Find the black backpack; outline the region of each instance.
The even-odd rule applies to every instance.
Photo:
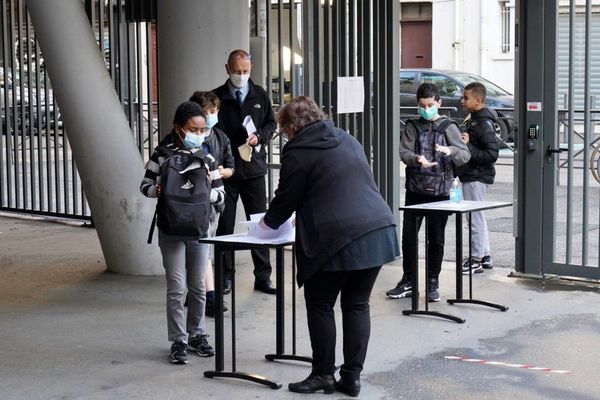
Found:
[[[212,160],[201,150],[192,153],[173,150],[165,146],[159,146],[156,150],[159,156],[167,158],[160,168],[160,184],[161,190],[148,238],[148,243],[151,243],[155,223],[163,233],[169,235],[202,238],[207,236],[211,206],[210,200],[211,184],[208,174]]]
[[[419,119],[408,120],[407,124],[413,124],[417,133],[417,139],[415,142],[415,154],[424,156],[428,161],[437,162],[437,165],[429,168],[424,168],[420,166],[407,166],[406,177],[406,189],[412,192],[424,195],[435,196],[448,196],[452,184],[453,172],[452,174],[453,164],[450,158],[442,153],[435,151],[435,145],[447,146],[446,135],[446,129],[452,124],[457,123],[447,117],[435,130],[431,128],[432,124],[426,123]]]

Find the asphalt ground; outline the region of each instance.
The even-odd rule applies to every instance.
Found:
[[[287,391],[287,383],[305,379],[311,367],[301,362],[268,362],[263,355],[275,351],[275,297],[254,291],[249,252],[239,252],[237,271],[237,370],[262,374],[283,384],[283,389],[275,390],[242,380],[205,378],[202,372],[214,368],[214,359],[190,355],[189,365],[177,366],[168,363],[169,344],[166,339],[165,286],[164,276],[125,276],[107,272],[95,231],[72,223],[49,222],[38,218],[19,218],[0,215],[0,396],[1,400],[24,399],[299,399],[308,397]],[[511,209],[501,209],[488,213],[495,268],[473,277],[475,298],[508,305],[506,312],[475,305],[448,305],[444,300],[454,296],[453,218],[448,225],[446,254],[441,279],[442,302],[429,305],[432,309],[466,318],[464,325],[428,316],[403,316],[401,311],[410,307],[410,299],[390,300],[384,294],[402,275],[401,258],[383,267],[371,299],[372,331],[369,352],[362,377],[361,399],[599,399],[598,364],[600,341],[600,290],[597,283],[515,277]],[[297,292],[297,354],[311,355],[301,289]],[[489,191],[489,200],[511,201],[512,175],[499,170],[499,178]],[[288,264],[286,316],[290,317],[292,280]],[[342,361],[341,346],[342,334],[338,308],[338,364]],[[207,319],[208,340],[214,344],[214,320]],[[291,323],[288,319],[286,334],[286,350],[291,350]],[[337,393],[332,395],[314,394],[308,398],[347,398]],[[230,311],[226,313],[226,344],[229,337]],[[226,347],[226,367],[230,368],[230,349]]]

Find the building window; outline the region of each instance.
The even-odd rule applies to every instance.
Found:
[[[513,6],[511,1],[500,1],[501,11],[501,51],[504,55],[511,52],[511,13]]]

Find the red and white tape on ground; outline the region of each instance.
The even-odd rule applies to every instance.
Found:
[[[563,370],[558,370],[550,368],[544,367],[538,367],[530,365],[510,363],[498,361],[492,361],[480,359],[463,357],[461,356],[444,356],[445,359],[452,360],[490,365],[509,367],[516,368],[532,370],[537,371],[547,372],[557,374],[571,374],[573,371]]]

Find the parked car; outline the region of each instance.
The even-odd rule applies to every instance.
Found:
[[[10,71],[0,66],[0,98],[2,125],[2,133],[5,135],[14,124],[13,118],[16,119],[16,130],[26,133],[32,132],[37,135],[39,126],[43,131],[55,128],[56,124],[59,129],[62,128],[62,119],[58,109],[55,115],[54,109],[55,105],[52,89],[45,90],[41,81],[39,88],[30,88],[25,85],[21,86],[20,77],[18,73],[13,76]],[[7,110],[9,115],[8,125],[6,120]],[[39,101],[39,114],[37,107]]]
[[[417,115],[416,96],[416,90],[421,83],[433,83],[439,88],[442,101],[442,112],[460,123],[468,113],[463,109],[460,101],[465,85],[475,81],[481,82],[486,88],[487,94],[486,103],[488,107],[495,109],[500,117],[496,129],[498,137],[505,142],[514,141],[514,98],[512,94],[493,83],[477,75],[463,72],[427,69],[400,69],[400,96],[401,118]]]

